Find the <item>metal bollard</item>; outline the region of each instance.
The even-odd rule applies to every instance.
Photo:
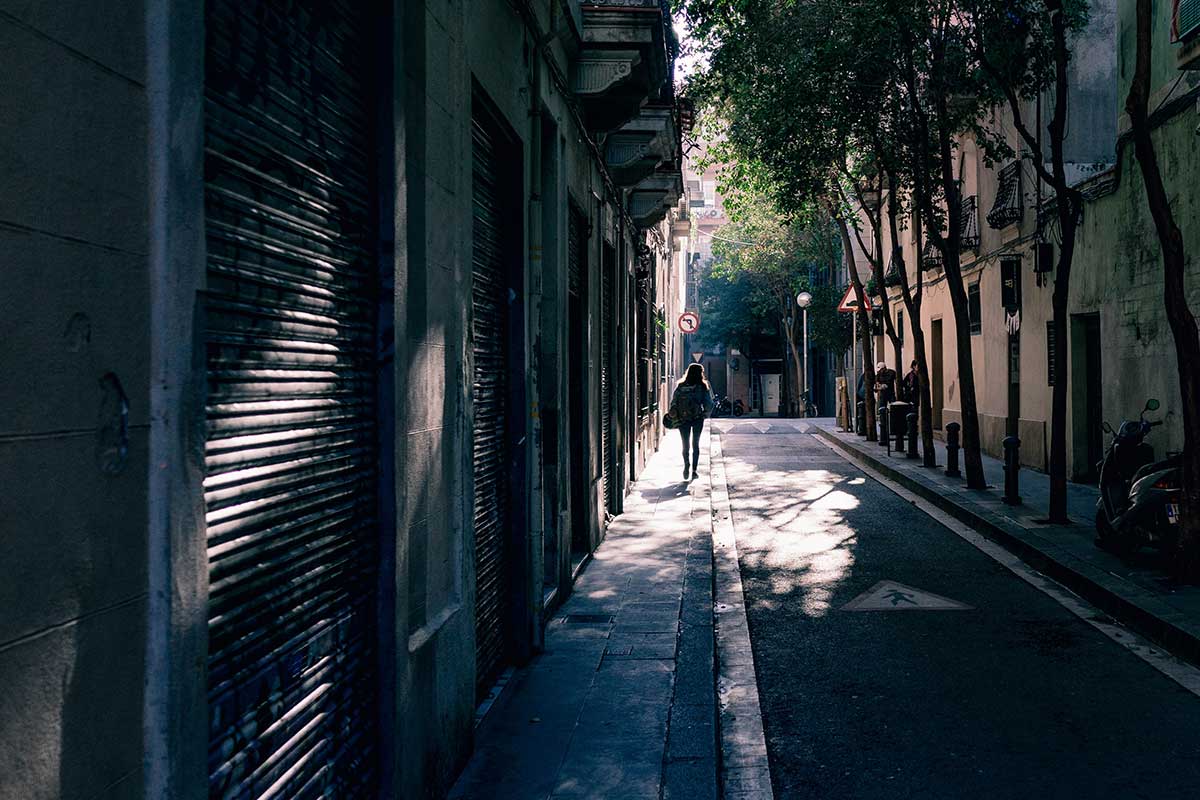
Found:
[[[866,416],[866,408],[865,401],[859,400],[856,403],[856,427],[855,431],[859,436],[866,437],[867,433]]]
[[[1015,436],[1008,436],[1003,441],[1004,452],[1005,492],[1003,500],[1008,505],[1018,505],[1023,502],[1019,494],[1019,476],[1020,464],[1019,455],[1020,439]]]
[[[897,408],[895,411],[897,418],[895,428],[893,435],[895,439],[895,450],[897,454],[902,454],[905,450],[905,438],[907,433],[909,420],[907,415],[901,416],[903,408]]]
[[[958,458],[960,446],[959,441],[959,433],[962,426],[958,423],[951,422],[945,426],[946,431],[947,464],[944,474],[949,477],[962,477],[958,465]]]
[[[881,407],[877,405],[877,415],[879,419],[879,437],[878,444],[887,448],[890,455],[890,444],[888,419],[889,415],[886,405]]]
[[[917,441],[918,433],[917,429],[918,421],[918,415],[915,413],[909,413],[906,418],[908,437],[908,442],[907,459],[915,459],[919,458]]]

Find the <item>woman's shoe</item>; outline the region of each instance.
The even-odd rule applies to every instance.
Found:
[[[698,478],[698,474],[696,470],[694,468],[691,473],[691,479],[696,479]]]
[[[683,476],[684,480],[688,480],[689,476],[689,469],[688,465],[685,464],[683,471]]]

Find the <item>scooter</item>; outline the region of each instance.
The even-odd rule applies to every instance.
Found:
[[[713,410],[711,416],[715,417],[722,416],[726,416],[730,414],[732,410],[728,397],[714,394],[713,401]]]
[[[1159,410],[1160,404],[1156,399],[1149,399],[1137,421],[1125,419],[1115,431],[1106,421],[1103,428],[1112,437],[1099,466],[1099,497],[1096,508],[1097,545],[1123,555],[1145,546],[1169,551],[1176,539],[1181,493],[1180,474],[1181,458],[1177,455],[1155,462],[1152,446],[1144,441],[1151,429],[1162,424],[1162,420],[1150,421],[1145,419],[1146,412]]]

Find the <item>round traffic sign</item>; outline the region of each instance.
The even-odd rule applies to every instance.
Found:
[[[700,319],[697,313],[689,311],[681,314],[678,320],[678,327],[683,333],[688,334],[696,332],[700,325]]]

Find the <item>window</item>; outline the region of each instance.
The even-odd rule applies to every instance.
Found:
[[[977,282],[972,284],[968,288],[968,307],[969,329],[971,335],[980,335],[982,329],[981,318],[980,284]]]
[[[902,310],[897,310],[896,317],[896,330],[898,343],[902,346],[904,342],[904,314]]]
[[[1047,378],[1048,386],[1055,386],[1055,369],[1056,347],[1053,324],[1053,321],[1047,321],[1046,326],[1047,360]]]

